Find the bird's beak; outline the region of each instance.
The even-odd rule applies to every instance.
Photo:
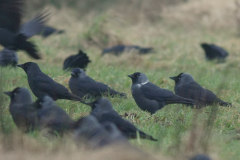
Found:
[[[168,77],[171,79],[175,81],[177,80],[177,77]]]
[[[16,66],[19,66],[17,67],[23,68],[23,64],[20,64]]]
[[[128,77],[133,78],[133,75],[128,75]]]
[[[8,91],[3,93],[11,97],[12,96],[12,92]]]

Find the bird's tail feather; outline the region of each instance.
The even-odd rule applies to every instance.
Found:
[[[174,96],[176,97],[171,98],[173,99],[165,100],[166,105],[167,104],[172,104],[177,103],[181,104],[194,105],[194,101],[190,99],[185,98],[178,96]]]
[[[223,106],[234,107],[231,103],[223,101],[224,100],[218,99],[218,102],[220,106]]]
[[[139,133],[141,138],[142,138],[154,141],[158,141],[158,140],[149,135],[148,135],[145,133],[141,131]]]

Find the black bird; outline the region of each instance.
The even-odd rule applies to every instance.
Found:
[[[137,104],[143,111],[147,111],[153,114],[158,110],[162,109],[165,105],[177,103],[189,105],[193,105],[193,100],[187,99],[176,95],[172,92],[168,90],[164,89],[161,88],[154,84],[150,82],[149,81],[147,77],[144,73],[137,72],[131,75],[128,75],[132,80],[131,92],[134,99]]]
[[[198,154],[200,155],[197,155],[191,158],[190,160],[211,160],[211,158],[207,157],[209,156]]]
[[[105,48],[102,52],[102,55],[109,53],[112,53],[116,55],[119,55],[124,52],[129,52],[131,50],[137,50],[139,54],[145,54],[149,53],[153,51],[153,48],[152,47],[148,48],[143,48],[139,46],[129,46],[121,45],[117,45],[109,48]]]
[[[228,55],[227,51],[220,47],[213,44],[202,43],[201,46],[204,49],[206,57],[209,60],[217,59],[219,60],[223,60],[223,62]]]
[[[22,68],[26,73],[28,77],[28,82],[31,89],[33,93],[37,98],[41,98],[46,95],[50,96],[54,101],[58,100],[59,99],[66,99],[70,100],[81,101],[81,98],[78,97],[69,92],[67,88],[66,88],[62,85],[56,82],[51,78],[47,75],[42,72],[37,64],[32,62],[28,62],[23,64],[17,65],[17,66]]]
[[[32,131],[37,128],[38,124],[37,123],[37,115],[36,110],[32,105],[33,102],[32,99],[30,92],[26,88],[22,88],[18,87],[19,88],[15,88],[13,91],[5,92],[3,92],[11,98],[11,101],[9,107],[10,115],[11,113],[14,122],[19,129],[24,132],[28,132]]]
[[[97,148],[105,146],[112,144],[125,143],[127,143],[126,139],[113,123],[109,122],[104,123],[103,125],[99,123],[97,119],[94,116],[90,115],[82,118],[76,122],[76,127],[77,127],[74,132],[74,139],[79,143],[83,143],[87,145],[88,147],[93,148]]]
[[[6,48],[4,48],[0,53],[0,66],[4,67],[7,66],[11,66],[15,67],[17,65],[18,61],[18,56],[16,52],[12,50],[10,50]]]
[[[22,50],[26,51],[30,56],[36,59],[40,59],[40,57],[38,53],[37,54],[36,46],[31,42],[27,41],[27,39],[38,33],[41,28],[41,27],[45,21],[44,19],[45,19],[47,15],[43,16],[43,15],[38,16],[34,19],[20,26],[24,3],[23,0],[1,0],[0,3],[0,44],[6,48],[13,51]]]
[[[51,35],[54,34],[61,34],[66,32],[63,30],[58,30],[52,27],[48,26],[44,26],[42,30],[41,31],[40,33],[39,31],[39,35],[40,35],[45,38],[46,38]]]
[[[176,94],[182,97],[188,98],[194,100],[194,103],[198,109],[204,106],[218,104],[221,106],[231,106],[231,103],[225,102],[220,99],[212,92],[204,88],[195,81],[193,77],[189,74],[185,73],[180,73],[179,75],[174,77],[169,77],[175,81],[175,87],[174,89]]]
[[[90,62],[89,58],[86,53],[85,53],[80,50],[79,51],[77,55],[72,55],[65,59],[64,62],[63,66],[63,70],[67,70],[75,68],[80,68],[84,70],[91,61]]]
[[[45,130],[45,128],[48,132],[49,133],[54,134],[58,133],[57,134],[61,135],[65,132],[70,131],[74,128],[75,123],[63,109],[57,106],[52,98],[48,96],[44,96],[44,97],[38,99],[33,105],[36,108],[37,112],[38,121],[40,130]]]
[[[43,26],[43,25],[46,21],[46,19],[47,15],[40,15],[42,14],[38,15],[33,19],[21,25],[19,32],[19,34],[23,34],[26,38],[27,39],[35,35],[40,31]],[[18,61],[18,57],[17,53],[13,50],[7,49],[9,48],[4,48],[0,53],[0,65],[2,66],[6,66],[11,65],[15,67],[17,65]]]
[[[155,141],[158,141],[152,137],[153,136],[148,135],[134,126],[133,124],[126,120],[121,117],[113,108],[109,100],[105,98],[101,98],[92,103],[88,103],[89,106],[91,106],[92,110],[90,114],[94,116],[100,123],[110,122],[114,123],[117,127],[122,133],[125,137],[129,138],[133,138],[133,139],[137,138],[137,131],[139,134],[140,138],[147,139]]]
[[[86,75],[86,74],[83,70],[79,68],[76,68],[72,70],[71,77],[69,81],[69,86],[72,93],[82,98],[87,98],[94,97],[98,98],[102,96],[102,94],[108,94],[108,92],[110,96],[114,96],[119,95],[122,97],[126,97],[126,94],[124,93],[120,93],[112,89],[105,84],[98,82],[94,80],[90,77]]]

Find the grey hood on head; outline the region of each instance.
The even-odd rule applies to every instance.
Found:
[[[180,73],[179,75],[174,77],[170,77],[170,79],[174,80],[176,85],[184,85],[192,82],[195,81],[192,75],[191,75],[187,73]]]

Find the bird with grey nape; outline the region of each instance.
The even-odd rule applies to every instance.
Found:
[[[28,132],[32,131],[36,129],[38,125],[37,122],[37,115],[36,110],[33,106],[32,103],[33,103],[31,95],[28,89],[24,88],[16,87],[13,91],[3,92],[11,98],[10,104],[9,106],[9,110],[14,122],[19,129],[24,132]]]
[[[94,80],[86,74],[83,70],[79,68],[76,68],[72,70],[71,77],[69,81],[69,87],[72,93],[82,98],[88,98],[92,97],[97,98],[101,97],[103,94],[113,96],[111,97],[118,95],[121,97],[126,97],[126,95],[125,93],[121,93],[114,90],[109,87],[108,86],[108,85],[98,82]]]
[[[168,90],[164,89],[161,88],[154,84],[150,82],[149,81],[147,77],[144,73],[136,72],[134,74],[128,75],[132,80],[131,92],[134,99],[137,104],[143,111],[147,111],[153,114],[157,111],[163,108],[165,105],[178,103],[183,104],[189,105],[193,105],[193,100],[181,97]]]
[[[41,98],[46,95],[50,96],[54,101],[58,100],[59,99],[65,99],[78,101],[82,102],[81,98],[78,97],[69,92],[67,88],[60,84],[56,82],[51,78],[49,76],[42,72],[38,65],[38,64],[32,62],[28,62],[23,64],[17,65],[17,66],[23,69],[26,73],[28,78],[28,82],[31,89],[33,93],[37,98]]]
[[[44,96],[44,97],[38,99],[33,105],[36,108],[37,112],[37,116],[40,130],[47,130],[47,133],[53,134],[57,134],[61,135],[65,132],[70,131],[74,128],[75,123],[63,109],[57,106],[52,98],[48,96]]]
[[[194,104],[196,105],[196,108],[199,108],[210,105],[218,104],[221,106],[232,106],[231,103],[226,102],[217,97],[213,92],[204,88],[196,82],[192,76],[190,74],[186,73],[180,73],[179,75],[174,77],[171,77],[169,78],[175,81],[175,87],[174,89],[176,94],[182,97],[188,98],[194,100]]]
[[[112,105],[108,99],[106,98],[99,98],[99,99],[93,102],[88,103],[84,103],[90,106],[91,106],[92,110],[90,114],[94,116],[100,123],[110,122],[114,123],[121,132],[125,137],[135,139],[139,135],[140,138],[147,139],[154,141],[158,141],[151,136],[145,133],[136,127],[131,123],[128,121],[124,119],[113,109]]]
[[[94,116],[90,115],[89,116],[83,117],[76,122],[75,126],[74,135],[74,139],[78,142],[76,143],[80,144],[84,143],[87,147],[92,148],[98,148],[114,144],[127,144],[127,140],[113,123],[109,122],[103,123],[105,124],[100,124],[97,119]]]
[[[19,50],[23,50],[28,53],[29,56],[36,59],[40,59],[40,55],[39,55],[35,45],[31,42],[30,42],[26,40],[37,32],[39,31],[39,24],[44,21],[45,16],[38,16],[39,20],[27,22],[21,26],[21,22],[23,11],[23,9],[25,2],[24,0],[1,0],[0,3],[0,44],[6,48],[12,50],[16,51]]]

